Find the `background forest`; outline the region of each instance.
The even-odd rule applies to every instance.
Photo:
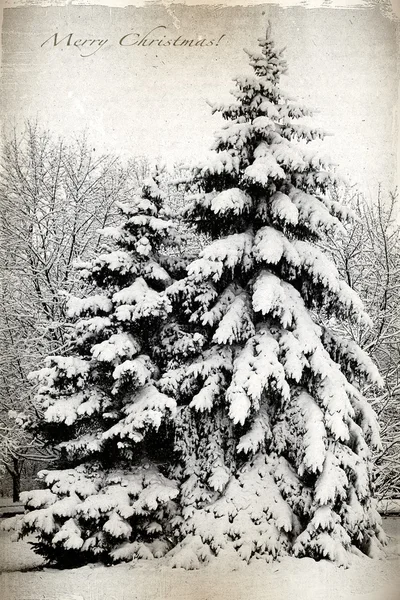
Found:
[[[116,156],[98,154],[84,135],[77,139],[57,139],[38,122],[27,122],[23,131],[9,133],[4,142],[0,178],[0,282],[0,332],[1,348],[0,376],[1,494],[18,498],[19,492],[32,486],[32,479],[38,469],[50,464],[54,457],[23,426],[27,413],[37,410],[33,402],[33,385],[27,376],[47,355],[65,350],[65,300],[69,294],[83,294],[82,281],[77,276],[73,261],[91,259],[99,249],[100,241],[98,230],[118,222],[117,202],[126,202],[149,174],[151,167],[146,158],[138,157],[125,164]],[[343,187],[338,191],[341,200],[357,214],[357,220],[348,227],[348,237],[330,237],[323,248],[333,259],[343,278],[360,295],[373,322],[373,330],[348,324],[345,332],[373,357],[386,383],[380,394],[370,398],[380,420],[383,449],[375,455],[376,491],[380,499],[399,497],[400,491],[399,463],[400,459],[399,403],[400,385],[400,302],[399,267],[400,235],[397,194],[386,190],[383,181],[376,197],[367,198],[355,188]],[[161,185],[169,206],[175,211],[184,206],[184,194],[176,182],[186,171],[178,165],[168,171],[159,166]],[[207,236],[195,234],[182,225],[187,246],[194,252],[205,244]]]

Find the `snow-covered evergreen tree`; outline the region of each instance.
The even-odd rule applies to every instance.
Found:
[[[43,411],[33,425],[38,435],[60,452],[58,468],[41,472],[44,488],[20,494],[28,509],[26,514],[9,522],[9,527],[17,527],[22,535],[34,532],[37,538],[35,550],[49,560],[65,565],[99,559],[108,562],[140,557],[161,556],[169,549],[167,525],[174,508],[178,490],[176,483],[164,476],[161,464],[165,462],[169,449],[169,422],[176,410],[175,401],[157,389],[158,370],[153,358],[153,348],[158,329],[172,309],[164,290],[172,280],[163,263],[160,247],[170,235],[173,224],[163,206],[163,198],[155,179],[149,178],[130,203],[118,205],[124,216],[123,225],[105,228],[102,232],[109,245],[90,263],[80,265],[82,276],[93,285],[93,294],[83,298],[72,297],[69,301],[69,315],[71,322],[70,348],[64,356],[49,356],[43,369],[33,374],[39,383],[37,400]]]
[[[380,443],[375,415],[357,387],[362,377],[379,386],[381,379],[370,358],[353,342],[341,338],[323,323],[342,319],[370,322],[358,297],[340,277],[336,268],[315,243],[327,232],[344,233],[343,223],[349,218],[345,208],[330,197],[329,190],[337,183],[332,164],[313,150],[311,142],[325,134],[307,123],[311,111],[289,98],[279,87],[280,78],[287,68],[281,52],[277,52],[268,32],[257,53],[248,53],[254,75],[236,78],[235,102],[213,107],[228,121],[216,138],[213,157],[195,170],[194,177],[199,190],[186,210],[187,220],[213,239],[189,266],[187,277],[172,284],[166,292],[176,308],[176,322],[170,325],[165,350],[170,356],[169,368],[161,375],[161,390],[178,401],[175,448],[180,458],[175,473],[180,482],[180,513],[174,520],[175,533],[180,541],[172,552],[175,565],[193,568],[213,554],[237,552],[241,558],[263,557],[268,560],[284,554],[330,559],[347,565],[350,550],[372,555],[385,541],[372,497],[370,451]]]

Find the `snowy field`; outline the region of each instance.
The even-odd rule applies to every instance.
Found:
[[[243,567],[243,563],[222,564],[217,561],[212,565],[197,571],[185,571],[181,569],[169,569],[151,562],[132,565],[123,564],[109,568],[101,566],[87,566],[79,569],[63,570],[40,568],[41,560],[31,550],[26,541],[12,542],[9,533],[0,532],[0,568],[2,572],[0,583],[0,596],[6,600],[232,600],[400,600],[400,517],[384,519],[384,526],[389,538],[386,561],[355,557],[352,565],[348,570],[340,569],[325,561],[316,562],[310,559],[284,559],[278,563],[267,564],[262,562]]]

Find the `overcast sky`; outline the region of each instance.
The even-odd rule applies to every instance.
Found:
[[[189,160],[203,157],[213,141],[212,135],[220,123],[218,117],[212,117],[207,101],[228,100],[233,76],[250,71],[243,48],[254,49],[270,18],[277,46],[285,46],[289,70],[281,85],[292,95],[319,110],[314,121],[334,134],[324,143],[324,149],[352,179],[371,189],[380,181],[389,187],[394,183],[397,163],[398,35],[398,22],[379,8],[323,8],[285,7],[262,3],[254,6],[183,6],[164,4],[139,7],[73,6],[34,6],[5,8],[3,13],[1,98],[4,124],[20,123],[26,118],[37,118],[57,134],[67,135],[86,128],[96,147],[127,155],[143,154],[168,160]],[[184,40],[194,40],[190,48]]]

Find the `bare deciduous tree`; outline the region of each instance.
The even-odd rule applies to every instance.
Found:
[[[383,449],[375,458],[377,480],[376,484],[378,496],[382,498],[400,497],[400,298],[400,227],[397,193],[384,194],[380,188],[376,198],[369,202],[359,193],[355,194],[348,203],[356,214],[357,219],[345,243],[338,239],[331,239],[328,249],[334,257],[336,264],[348,283],[362,298],[373,323],[373,328],[359,327],[346,323],[347,333],[369,353],[373,356],[385,381],[384,390],[369,390],[371,400],[380,419]]]
[[[66,342],[61,325],[64,320],[65,305],[61,291],[74,294],[82,283],[77,281],[72,263],[79,257],[83,259],[99,249],[100,237],[97,230],[114,222],[117,214],[116,203],[127,199],[149,170],[145,159],[136,159],[124,167],[116,157],[96,152],[84,135],[70,142],[53,138],[51,134],[36,123],[28,122],[20,135],[16,130],[5,136],[0,169],[0,294],[0,440],[1,444],[0,467],[8,471],[13,480],[14,498],[18,497],[22,467],[26,459],[49,460],[49,455],[25,431],[22,418],[14,418],[23,409],[36,410],[30,405],[31,391],[26,375],[45,355],[60,350]]]

